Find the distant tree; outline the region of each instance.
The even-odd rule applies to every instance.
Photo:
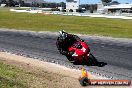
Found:
[[[93,13],[94,9],[93,5],[90,5],[90,13]]]
[[[12,7],[13,6],[14,8],[15,4],[14,0],[8,0],[7,2],[7,6]]]
[[[62,12],[66,12],[67,11],[63,9]]]
[[[48,8],[52,8],[63,7],[64,7],[65,9],[66,5],[64,2],[56,3],[54,2],[50,3],[44,2],[46,3],[42,3],[42,7]]]
[[[61,11],[57,8],[53,8],[50,10],[55,11]]]
[[[7,3],[6,0],[1,0],[1,1],[2,4],[6,4]]]
[[[77,11],[75,12],[80,12],[80,13],[84,11],[80,8],[75,10]]]
[[[114,5],[116,5],[121,4],[117,1],[113,1],[109,4]]]
[[[45,8],[47,4],[46,3],[42,3],[42,7],[44,7]]]
[[[113,0],[101,0],[104,5],[106,5],[106,4],[111,2]]]
[[[73,12],[72,8],[71,10],[70,8],[69,12]]]
[[[49,3],[49,7],[51,8],[55,8],[58,7],[57,3]]]
[[[62,2],[60,2],[60,6],[65,8],[66,7],[66,3]]]
[[[80,6],[81,8],[85,8],[85,10],[97,10],[97,4],[81,4]]]
[[[85,7],[82,8],[85,8],[86,10],[90,10],[90,5],[86,4]]]

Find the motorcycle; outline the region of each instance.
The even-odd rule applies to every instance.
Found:
[[[98,62],[96,58],[91,54],[90,49],[88,45],[84,40],[80,39],[81,40],[74,41],[72,45],[68,47],[68,53],[69,51],[70,55],[65,55],[70,62],[74,64],[84,64],[92,66],[97,66],[102,67],[103,65],[103,63]],[[61,53],[60,49],[58,47],[59,47],[58,42],[58,40],[59,42],[61,38],[62,40],[61,36],[62,38],[62,35],[58,37],[57,40],[56,45],[59,51]]]

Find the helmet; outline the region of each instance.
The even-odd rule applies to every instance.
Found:
[[[67,33],[63,30],[61,31],[59,31],[59,36],[63,39],[67,38],[68,34],[69,33]]]

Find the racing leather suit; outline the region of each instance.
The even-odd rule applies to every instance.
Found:
[[[75,43],[74,42],[81,40],[78,36],[70,34],[69,33],[65,39],[60,39],[62,38],[58,39],[57,44],[58,49],[62,55],[67,55],[65,56],[70,55],[70,52],[68,52],[68,48],[72,45]]]

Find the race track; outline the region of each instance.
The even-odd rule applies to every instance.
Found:
[[[59,54],[55,45],[57,34],[51,33],[38,33],[30,32],[4,31],[0,31],[0,48],[1,52],[3,50],[12,53],[19,54],[25,56],[34,58],[59,64],[64,65],[68,67],[72,67],[77,68],[82,66],[80,65],[78,65],[76,66],[68,62],[66,58],[63,56]],[[83,40],[84,38],[86,42],[87,41],[90,47],[91,51],[96,58],[100,61],[106,62],[107,64],[107,65],[103,67],[91,66],[84,66],[87,70],[92,72],[98,75],[104,76],[108,78],[115,79],[128,79],[132,80],[132,42],[123,42],[106,40],[98,38],[88,37],[85,36],[85,37],[82,36]]]

